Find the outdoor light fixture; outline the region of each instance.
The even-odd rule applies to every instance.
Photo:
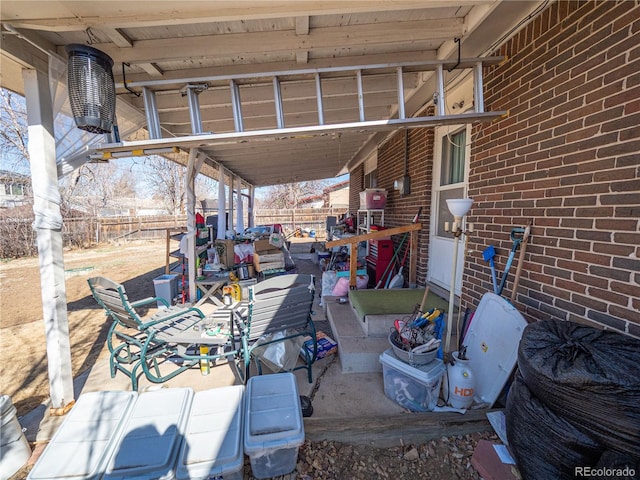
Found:
[[[132,157],[140,156],[157,155],[168,153],[179,153],[180,149],[177,147],[163,147],[161,148],[156,148],[138,149],[115,152],[106,152],[90,154],[89,158],[94,161],[107,161],[112,159]]]
[[[453,319],[457,266],[457,261],[459,241],[462,234],[467,234],[473,232],[473,224],[469,224],[466,232],[462,230],[463,217],[468,213],[473,203],[473,199],[467,198],[465,199],[450,199],[446,200],[448,209],[454,217],[454,219],[451,231],[454,237],[453,259],[448,312],[448,316],[446,324],[446,329],[445,352],[450,354],[450,342]],[[445,221],[445,231],[449,231],[449,224]]]
[[[68,90],[72,113],[77,127],[88,132],[99,134],[111,133],[115,117],[115,106],[116,100],[114,79],[112,70],[113,60],[103,52],[87,45],[77,44],[70,44],[65,47],[68,54]]]

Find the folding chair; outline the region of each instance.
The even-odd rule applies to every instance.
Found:
[[[317,355],[317,342],[315,326],[312,319],[311,314],[315,290],[315,280],[313,275],[302,274],[276,276],[249,287],[249,304],[240,304],[234,311],[234,318],[240,333],[240,346],[236,357],[239,376],[246,383],[250,375],[251,359],[255,360],[259,376],[263,373],[259,355],[255,354],[255,349],[298,337],[311,337],[313,346],[312,353],[303,348],[304,365],[297,365],[293,370],[307,368],[308,382],[312,383],[312,365]],[[286,330],[286,335],[275,340],[265,340],[264,336]]]
[[[124,286],[104,277],[92,277],[88,281],[93,297],[113,321],[108,333],[107,343],[110,354],[110,374],[113,379],[118,370],[130,377],[134,392],[138,387],[138,378],[140,369],[152,383],[162,383],[197,365],[206,365],[220,358],[235,355],[232,348],[233,328],[229,312],[222,312],[227,318],[222,317],[206,319],[204,314],[197,308],[190,307],[170,306],[163,298],[150,297],[134,302],[129,301]],[[136,309],[159,301],[167,307],[147,319],[142,319]],[[168,373],[162,375],[159,364],[170,362],[174,365]],[[229,333],[224,328],[218,333],[216,325],[219,322],[225,323],[228,317]],[[209,347],[215,347],[216,354],[209,353]],[[201,352],[200,346],[204,346],[206,350]]]

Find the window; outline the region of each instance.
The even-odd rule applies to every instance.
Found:
[[[376,188],[377,186],[377,170],[374,170],[364,175],[364,187],[365,189],[370,188]]]
[[[11,194],[16,196],[20,196],[24,195],[23,186],[24,185],[14,183],[10,185]]]
[[[466,134],[466,128],[456,133],[446,135],[442,137],[442,156],[441,179],[441,185],[449,185],[464,182],[465,174],[464,168],[465,164]]]

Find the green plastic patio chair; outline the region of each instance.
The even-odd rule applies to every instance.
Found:
[[[298,337],[311,337],[313,346],[311,353],[302,348],[303,364],[295,366],[293,370],[306,368],[309,383],[312,383],[312,365],[317,355],[317,340],[315,326],[311,316],[313,301],[315,293],[315,279],[313,275],[305,274],[291,274],[274,277],[249,287],[249,301],[234,308],[234,318],[240,333],[240,345],[236,358],[239,375],[245,384],[249,380],[251,360],[255,361],[258,373],[262,375],[262,363],[255,349]],[[275,340],[264,340],[267,335],[285,331],[286,335]]]
[[[162,298],[150,297],[134,302],[129,301],[124,286],[104,277],[92,277],[88,281],[93,297],[112,321],[108,334],[107,343],[110,354],[110,374],[113,379],[118,370],[130,377],[134,392],[138,387],[138,377],[142,371],[148,380],[154,383],[162,383],[195,366],[207,366],[219,358],[236,355],[232,348],[233,324],[230,320],[230,312],[222,310],[218,315],[206,318],[200,309],[192,307],[171,306]],[[136,309],[159,302],[166,307],[147,319],[142,319]],[[218,332],[215,326],[219,323],[227,323],[231,331],[227,334]],[[169,363],[173,364],[168,373],[161,373],[160,366]],[[202,352],[201,346],[207,347],[206,352]],[[212,346],[215,353],[209,353]]]

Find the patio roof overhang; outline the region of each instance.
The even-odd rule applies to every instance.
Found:
[[[499,39],[545,1],[509,2],[496,0],[289,2],[270,0],[238,2],[154,2],[152,11],[147,2],[61,2],[4,0],[0,6],[2,21],[2,86],[23,93],[21,68],[44,68],[47,53],[65,58],[64,47],[72,43],[89,44],[113,57],[118,99],[118,121],[147,114],[146,93],[153,93],[160,139],[145,125],[142,132],[133,133],[118,145],[104,141],[82,158],[87,161],[90,153],[114,152],[163,146],[197,147],[208,156],[204,163],[215,167],[202,173],[214,175],[219,164],[251,186],[259,186],[329,178],[345,173],[364,160],[390,131],[418,126],[487,121],[505,112],[463,116],[449,115],[426,119],[419,113],[439,89],[434,63],[445,63],[443,82],[445,87],[473,70],[472,64],[447,72],[458,60],[485,57]],[[195,126],[187,89],[198,87],[199,130]],[[241,129],[234,101],[241,99]],[[395,65],[404,65],[400,85]],[[318,106],[318,82],[321,82],[322,107]],[[79,166],[77,158],[73,166],[62,165],[60,172]],[[275,76],[281,93],[275,93]],[[324,109],[319,122],[318,108]],[[368,69],[372,65],[389,68]]]

